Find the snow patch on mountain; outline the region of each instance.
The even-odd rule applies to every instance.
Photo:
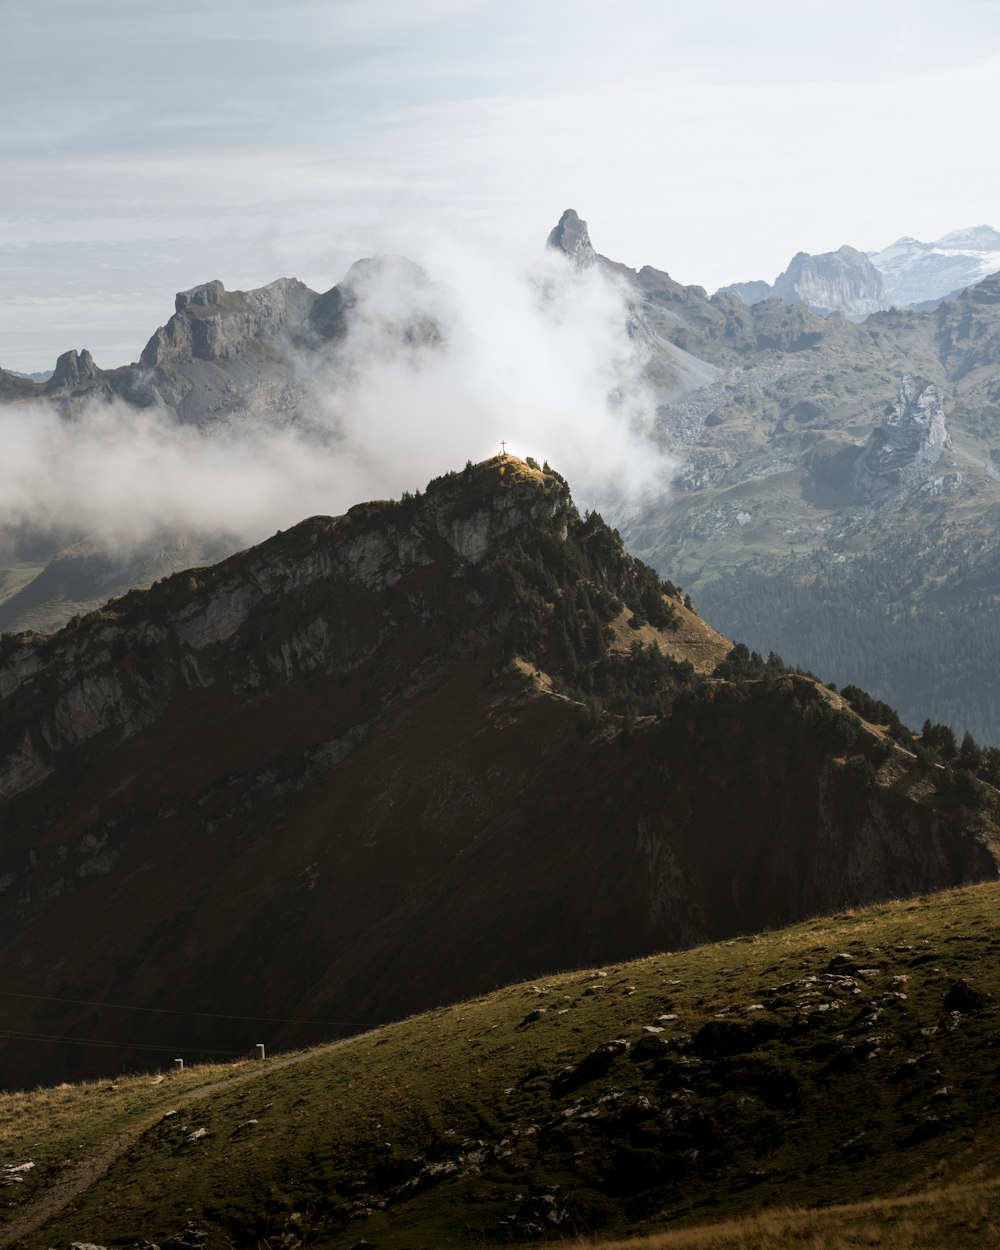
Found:
[[[868,253],[870,261],[882,274],[886,291],[891,300],[900,307],[943,298],[974,284],[1000,269],[1000,232],[986,224],[951,232],[932,242],[924,242],[909,236],[902,237],[880,251]]]

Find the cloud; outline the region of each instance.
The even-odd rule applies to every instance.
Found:
[[[491,254],[432,233],[410,241],[431,281],[400,261],[367,266],[354,284],[360,300],[346,342],[337,354],[325,409],[360,463],[378,463],[388,480],[402,483],[418,464],[433,473],[455,460],[492,454],[503,438],[516,454],[551,460],[585,499],[629,503],[645,492],[665,489],[675,465],[651,443],[655,399],[643,376],[644,350],[628,337],[625,293],[597,268],[577,269],[552,252],[525,269],[511,256]],[[425,334],[433,324],[441,341],[428,345]]]
[[[21,403],[0,410],[0,532],[25,527],[96,537],[114,546],[138,544],[160,533],[184,532],[231,540],[232,547],[260,539],[313,513],[341,513],[356,502],[422,488],[432,476],[499,452],[502,439],[515,454],[546,459],[567,476],[581,505],[620,504],[666,488],[675,464],[652,441],[655,398],[644,380],[642,349],[629,339],[624,294],[596,269],[578,270],[554,253],[526,268],[507,256],[491,255],[427,232],[412,239],[423,266],[392,258],[359,264],[348,275],[355,303],[347,336],[331,353],[300,354],[295,361],[305,416],[282,426],[249,415],[202,427],[182,423],[168,410],[133,408],[121,401],[94,401],[70,417],[46,403]]]

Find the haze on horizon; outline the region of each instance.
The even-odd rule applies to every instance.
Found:
[[[170,315],[174,292],[218,276],[231,290],[293,275],[324,291],[357,259],[442,232],[524,263],[568,205],[588,219],[597,250],[631,265],[651,264],[710,290],[726,282],[775,277],[796,249],[881,248],[904,233],[925,239],[999,218],[1000,176],[983,137],[1000,95],[1000,7],[982,0],[885,0],[878,7],[847,0],[832,15],[784,0],[708,0],[699,6],[643,0],[613,10],[595,0],[293,0],[279,8],[261,0],[180,0],[168,9],[132,0],[97,0],[83,13],[68,0],[11,0],[0,51],[5,197],[0,223],[0,366],[28,371],[50,367],[59,351],[88,346],[104,368],[136,359],[148,335]]]

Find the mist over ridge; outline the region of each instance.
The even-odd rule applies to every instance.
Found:
[[[6,450],[0,470],[0,526],[7,530],[42,528],[119,544],[140,543],[161,532],[196,531],[250,543],[314,513],[339,513],[357,501],[418,489],[442,469],[498,451],[501,438],[517,453],[549,460],[568,476],[583,499],[627,501],[665,488],[675,464],[650,441],[656,398],[643,376],[647,348],[628,336],[625,291],[598,269],[578,270],[550,251],[522,269],[441,236],[429,237],[413,261],[390,255],[354,264],[341,286],[350,293],[344,333],[333,343],[277,341],[268,349],[281,353],[298,395],[294,414],[264,395],[254,408],[191,424],[161,402],[143,408],[99,391],[65,405],[59,395],[0,408],[0,437]]]

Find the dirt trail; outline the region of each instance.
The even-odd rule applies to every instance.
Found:
[[[23,1239],[38,1230],[107,1172],[118,1159],[124,1155],[143,1133],[157,1124],[163,1116],[163,1108],[158,1108],[132,1127],[112,1137],[96,1152],[77,1164],[8,1223],[0,1228],[0,1250],[19,1245]],[[186,1091],[171,1103],[171,1108],[181,1109],[218,1091],[260,1080],[264,1073],[291,1066],[355,1043],[368,1034],[362,1034],[329,1043],[292,1055],[265,1060],[263,1071],[258,1066],[237,1075],[224,1077]]]

